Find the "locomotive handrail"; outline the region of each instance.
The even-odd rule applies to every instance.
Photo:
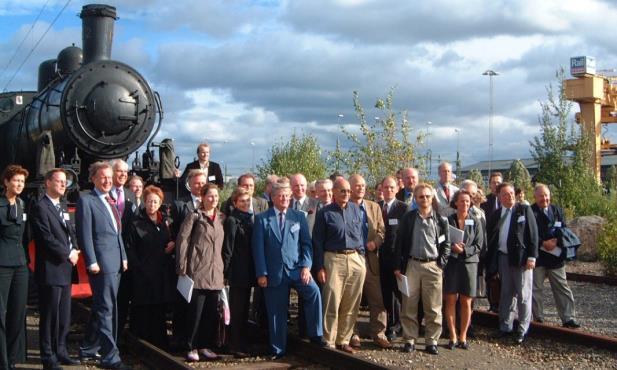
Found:
[[[164,112],[162,103],[159,92],[157,91],[153,91],[154,98],[159,119],[158,118],[158,123],[156,129],[154,133],[150,138],[147,145],[147,152],[150,153],[150,149],[153,141],[160,129],[164,116]]]

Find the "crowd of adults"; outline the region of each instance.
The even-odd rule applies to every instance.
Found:
[[[577,329],[573,297],[566,280],[563,250],[555,231],[566,226],[563,210],[552,204],[548,185],[535,184],[533,206],[517,201],[514,187],[497,172],[492,172],[488,197],[471,179],[454,186],[451,164],[444,162],[439,167],[439,180],[434,187],[420,180],[417,169],[406,168],[381,180],[370,197],[364,177],[358,174],[319,179],[309,185],[303,173],[286,177],[268,176],[264,194],[255,195],[255,177],[249,173],[240,176],[230,198],[221,203],[218,195],[223,185],[220,167],[209,159],[210,147],[202,143],[197,150],[198,157],[180,177],[190,193],[171,202],[170,212],[161,211],[166,201],[163,190],[136,177],[128,179],[128,164],[122,160],[92,163],[88,175],[95,188],[79,196],[74,226],[62,197],[66,190],[66,172],[55,168],[45,175],[45,195],[31,207],[29,216],[20,196],[29,172],[17,165],[8,166],[2,175],[5,193],[0,199],[0,368],[13,368],[25,359],[25,313],[28,285],[27,257],[22,243],[27,222],[36,243],[35,277],[39,294],[40,318],[39,335],[41,359],[46,370],[95,359],[103,368],[126,369],[117,346],[118,333],[127,325],[134,334],[162,348],[183,348],[187,361],[217,360],[215,350],[223,345],[237,357],[249,356],[253,350],[249,325],[260,325],[268,336],[272,357],[280,358],[286,355],[290,288],[298,294],[298,333],[316,345],[353,353],[361,347],[357,317],[362,300],[369,307],[369,336],[379,348],[392,348],[395,337],[402,337],[403,352],[414,352],[422,324],[424,328],[424,351],[436,355],[443,325],[447,327],[448,349],[468,349],[474,299],[485,295],[499,316],[499,337],[513,335],[516,343],[524,343],[532,319],[543,321],[542,287],[548,277],[563,326]],[[79,258],[84,258],[93,295],[90,320],[79,350],[80,359],[70,358],[66,342],[70,325],[71,273]],[[229,337],[224,339],[220,303],[224,289],[229,311]],[[189,300],[176,289],[179,280],[193,282]],[[172,336],[168,336],[167,321],[170,317]]]

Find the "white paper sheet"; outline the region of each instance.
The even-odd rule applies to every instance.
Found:
[[[410,295],[408,281],[406,276],[402,274],[396,276],[397,284],[398,288],[401,293],[407,297]]]
[[[452,226],[453,225],[449,225],[449,232],[450,240],[451,244],[454,244],[463,242],[464,238],[464,231]]]
[[[180,275],[178,278],[177,285],[177,289],[186,300],[189,304],[191,300],[194,283],[194,282],[189,276],[185,275]]]

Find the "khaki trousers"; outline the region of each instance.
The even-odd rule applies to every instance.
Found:
[[[324,340],[330,345],[344,345],[349,343],[358,314],[363,284],[366,273],[365,261],[363,256],[357,253],[349,254],[339,254],[332,252],[324,252],[324,268],[326,272],[326,281],[323,287],[322,296],[324,315]]]
[[[544,320],[544,314],[543,291],[544,280],[548,277],[558,313],[563,324],[575,318],[575,310],[573,294],[567,282],[565,266],[551,270],[541,266],[535,268],[533,272],[532,312],[534,318]]]
[[[379,338],[386,339],[385,332],[387,325],[387,313],[383,301],[380,278],[380,267],[378,255],[374,252],[367,251],[366,262],[366,274],[364,282],[363,293],[367,300],[370,312],[370,334],[373,339]]]
[[[442,286],[443,274],[441,269],[436,262],[421,262],[409,259],[405,274],[407,278],[410,294],[409,298],[402,294],[402,305],[400,318],[403,331],[403,337],[409,343],[414,343],[419,334],[418,309],[418,303],[421,296],[422,300],[426,327],[425,334],[425,345],[436,345],[442,330]]]

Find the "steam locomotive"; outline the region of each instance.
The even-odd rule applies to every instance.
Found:
[[[0,172],[11,163],[19,164],[30,170],[29,186],[40,186],[42,177],[50,168],[61,167],[68,171],[71,190],[77,190],[87,183],[87,169],[92,162],[103,159],[126,158],[138,149],[148,140],[147,147],[142,160],[137,157],[133,164],[134,171],[150,179],[159,177],[159,162],[155,161],[153,147],[161,144],[152,142],[160,128],[163,117],[162,105],[158,93],[152,90],[147,81],[131,66],[110,59],[116,14],[116,8],[108,5],[92,4],[83,6],[81,13],[83,50],[72,45],[62,50],[56,59],[46,60],[40,64],[38,74],[38,91],[0,93]],[[173,151],[171,140],[165,139],[162,147]]]

